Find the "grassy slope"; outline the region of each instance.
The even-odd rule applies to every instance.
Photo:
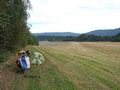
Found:
[[[70,42],[72,43],[54,43],[50,45],[50,43],[47,44],[49,45],[43,44],[41,45],[40,49],[50,61],[56,65],[60,71],[64,73],[68,78],[74,82],[79,89],[100,89],[108,90],[112,89],[116,90],[120,89],[120,66],[119,68],[120,62],[120,55],[119,57],[120,49],[120,44],[118,43],[76,43]]]
[[[49,58],[45,57],[46,62],[44,64],[40,65],[32,65],[30,70],[24,74],[18,74],[16,77],[16,81],[15,79],[14,86],[13,85],[12,90],[77,90],[77,89],[73,82],[66,77],[63,73],[58,70],[58,67],[49,60],[47,59]],[[41,51],[39,47],[30,47],[28,48],[32,51],[39,51],[37,52]]]
[[[119,56],[120,50],[120,43],[107,43],[103,42],[95,43],[86,43],[88,42],[82,43],[74,42],[64,43],[60,42],[56,43],[42,42],[39,47],[33,46],[29,46],[28,48],[32,51],[36,51],[41,52],[44,54],[46,61],[45,63],[39,66],[33,64],[31,68],[27,73],[23,74],[19,74],[15,75],[14,83],[12,83],[11,88],[13,90],[119,90],[120,88],[120,58],[120,54]],[[11,67],[8,65],[9,70],[14,71],[13,69],[16,67]]]

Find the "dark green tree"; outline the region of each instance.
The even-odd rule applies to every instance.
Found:
[[[27,20],[28,19],[30,15],[29,15],[28,11],[31,7],[30,1],[28,0],[0,0],[0,50],[12,50],[16,49],[20,47],[24,47],[28,44],[30,44],[30,39],[28,39],[33,37],[31,33],[30,35],[29,29],[30,29],[28,25]],[[32,41],[33,43],[33,40]]]

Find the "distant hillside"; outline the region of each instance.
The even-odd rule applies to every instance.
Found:
[[[36,36],[39,41],[75,41],[73,40],[77,41],[81,40],[80,37],[83,38],[85,39],[83,40],[87,40],[88,38],[88,36],[82,35],[78,33],[66,32],[48,32],[46,33],[35,33],[32,35]],[[103,40],[101,41],[106,40],[107,40],[107,41],[112,39],[110,38],[105,39],[107,38],[101,38],[96,36],[109,36],[107,37],[112,36],[114,36],[118,34],[119,32],[120,34],[120,28],[116,28],[118,29],[112,29],[98,30],[93,31],[86,33],[82,33],[84,34],[95,35],[94,38],[100,38],[98,39],[94,39],[95,40],[101,40],[99,41]],[[92,38],[91,41],[92,39],[93,41],[93,36],[89,36],[89,39]]]
[[[62,37],[71,36],[79,36],[81,34],[69,32],[48,32],[46,33],[34,33],[35,36],[64,36]]]
[[[118,34],[119,32],[120,34],[120,28],[116,28],[118,29],[109,29],[101,30],[97,30],[86,33],[87,34],[92,34],[98,36],[114,36]]]
[[[83,33],[86,34],[92,34],[98,36],[114,36],[118,34],[119,32],[120,34],[120,28],[116,28],[118,29],[109,29],[97,30],[91,31],[87,33]],[[79,33],[65,32],[48,32],[46,33],[35,33],[32,35],[38,36],[36,37],[41,36],[58,36],[62,37],[75,36],[79,36],[80,34]]]

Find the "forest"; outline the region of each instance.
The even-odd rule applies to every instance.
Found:
[[[36,39],[36,37],[35,37],[31,34],[29,30],[30,30],[30,25],[27,21],[30,16],[29,12],[27,11],[31,10],[32,6],[33,5],[31,5],[29,0],[0,0],[0,61],[4,59],[8,54],[6,53],[16,51],[20,48],[25,48],[26,45],[37,45],[38,43]]]

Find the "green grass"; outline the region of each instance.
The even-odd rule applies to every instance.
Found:
[[[32,65],[30,70],[28,71],[24,74],[18,74],[16,77],[15,84],[13,88],[11,89],[16,90],[77,90],[77,88],[74,83],[70,80],[69,80],[67,76],[63,75],[65,74],[63,73],[59,70],[58,71],[58,67],[49,60],[48,59],[45,55],[46,62],[44,64],[40,65]],[[31,47],[28,47],[33,51],[38,51],[39,53],[39,50],[36,50],[36,46],[35,48]]]
[[[72,42],[67,43],[65,42],[52,42],[54,43],[47,42],[44,42],[40,43],[40,46],[29,46],[28,48],[32,51],[37,51],[43,53],[44,56],[46,61],[45,63],[39,66],[35,65],[32,65],[30,70],[24,75],[19,73],[17,77],[16,75],[16,79],[13,86],[13,90],[120,90],[120,43],[100,42],[95,43],[91,43],[85,42],[86,43]]]
[[[14,90],[22,90],[20,89],[24,90],[22,89],[29,90],[77,90],[75,86],[72,82],[73,81],[71,81],[59,71],[55,65],[50,64],[50,62],[45,63],[44,65],[40,66],[33,65],[30,71],[26,73],[27,74],[20,76],[22,77],[17,77],[17,80],[15,84],[16,84],[14,88]]]

